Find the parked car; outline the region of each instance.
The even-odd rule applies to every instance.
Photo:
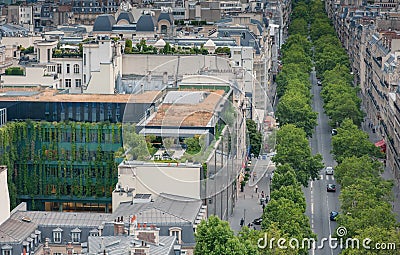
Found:
[[[322,86],[322,82],[319,80],[317,80],[317,84],[318,86]]]
[[[332,221],[336,221],[337,219],[338,214],[339,216],[339,212],[335,211],[331,211],[330,214],[330,220]]]
[[[332,129],[331,134],[333,135],[331,136],[337,135],[337,130],[336,129]]]
[[[261,225],[263,219],[262,218],[261,216],[260,218],[258,218],[254,219],[252,223],[255,225]]]
[[[329,166],[325,168],[327,169],[325,171],[326,175],[333,175],[334,173],[334,171],[333,167]]]
[[[336,185],[334,184],[327,184],[327,192],[336,192]]]

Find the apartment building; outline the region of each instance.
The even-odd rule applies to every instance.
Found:
[[[399,109],[398,105],[400,74],[399,60],[400,52],[400,33],[397,29],[400,23],[399,15],[397,11],[399,2],[387,1],[370,4],[358,1],[346,1],[342,3],[335,1],[326,1],[326,7],[328,15],[332,20],[339,38],[349,54],[351,62],[352,74],[354,74],[354,85],[360,85],[362,99],[367,122],[372,124],[372,130],[377,133],[380,138],[376,145],[381,147],[386,153],[386,163],[392,171],[396,179],[400,181],[400,162]]]

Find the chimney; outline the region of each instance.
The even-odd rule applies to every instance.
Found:
[[[119,236],[124,235],[124,223],[122,222],[114,222],[114,236]]]
[[[71,242],[68,242],[67,246],[66,247],[66,254],[68,255],[72,255],[73,253],[73,246]]]
[[[137,237],[140,241],[141,240],[146,243],[150,243],[152,244],[159,245],[159,231],[161,230],[154,225],[151,225],[151,227],[147,228],[138,229],[137,232]]]
[[[162,81],[164,85],[168,83],[168,74],[169,73],[165,72],[163,74],[163,80]]]
[[[51,250],[49,246],[49,240],[51,239],[47,238],[46,237],[43,249],[43,254],[45,255],[49,255],[51,254]]]

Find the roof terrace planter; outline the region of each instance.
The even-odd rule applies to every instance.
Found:
[[[5,75],[12,75],[21,76],[25,75],[24,69],[23,69],[19,67],[10,67],[5,70]]]
[[[82,52],[58,52],[56,51],[58,50],[54,51],[52,57],[55,58],[82,58],[83,54]]]

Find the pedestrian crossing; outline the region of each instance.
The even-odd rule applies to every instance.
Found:
[[[326,179],[327,180],[332,180],[333,181],[334,180],[334,176],[332,175],[322,175],[321,173],[320,178],[320,180]]]

